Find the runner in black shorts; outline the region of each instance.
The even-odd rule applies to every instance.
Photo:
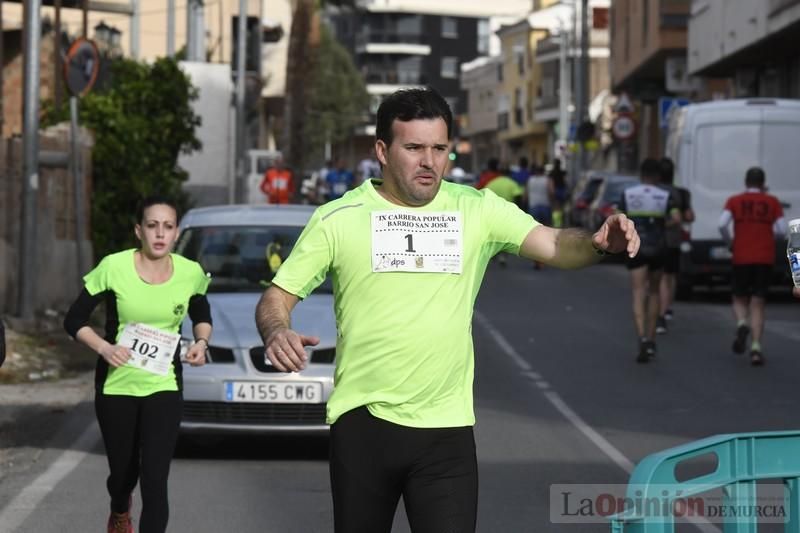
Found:
[[[751,364],[758,367],[765,362],[760,341],[764,330],[766,299],[775,258],[775,235],[785,235],[786,227],[782,206],[778,198],[766,193],[764,171],[756,166],[746,172],[745,181],[746,191],[728,198],[718,224],[723,239],[730,244],[732,251],[732,305],[737,324],[732,350],[736,353],[745,353],[747,338],[752,334],[750,349]],[[732,222],[734,229],[732,237],[728,228]]]
[[[656,354],[656,348],[654,339],[659,309],[659,299],[660,281],[666,258],[665,228],[667,224],[679,224],[680,220],[673,198],[669,191],[657,186],[660,180],[660,167],[657,160],[649,158],[643,161],[640,171],[641,184],[630,187],[624,191],[620,207],[635,224],[641,240],[640,254],[629,259],[627,265],[631,275],[634,320],[639,342],[639,349],[636,361],[643,363]]]
[[[681,225],[672,225],[665,228],[666,250],[663,275],[660,286],[660,313],[657,321],[656,332],[660,334],[667,332],[667,322],[673,318],[672,304],[674,299],[677,278],[680,268],[680,258],[681,254],[680,247],[683,240],[683,229]],[[687,189],[674,185],[674,163],[668,158],[664,158],[660,161],[661,179],[661,186],[670,191],[673,196],[683,224],[688,224],[694,221],[695,216],[691,206],[691,194]]]

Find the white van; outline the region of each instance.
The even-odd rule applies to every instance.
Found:
[[[690,190],[696,220],[691,226],[687,242],[682,245],[681,273],[678,279],[678,297],[688,297],[695,285],[706,283],[729,282],[731,254],[719,234],[718,219],[728,197],[744,191],[744,178],[747,168],[759,166],[765,170],[768,190],[780,200],[787,220],[800,217],[800,100],[758,99],[727,100],[687,105],[671,115],[665,155],[675,162],[675,183]],[[777,242],[776,276],[788,276],[785,257],[785,242]]]

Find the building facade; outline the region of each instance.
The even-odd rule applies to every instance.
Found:
[[[649,156],[660,157],[663,153],[665,134],[660,119],[659,99],[680,96],[692,97],[696,89],[686,74],[686,56],[689,18],[692,4],[690,0],[613,0],[611,7],[610,25],[611,33],[610,45],[611,53],[611,82],[615,94],[626,93],[635,105],[634,116],[637,126],[637,133],[627,153],[628,157],[620,163],[627,170],[635,169],[638,159]]]
[[[580,35],[576,34],[578,14],[571,4],[560,2],[550,7],[531,14],[529,21],[532,27],[547,31],[547,37],[539,41],[536,51],[536,61],[541,67],[541,80],[535,112],[535,120],[547,123],[549,158],[562,157],[563,153],[556,153],[556,141],[561,138],[560,126],[561,110],[561,92],[565,90],[568,103],[577,92],[577,72],[580,55]],[[590,26],[589,34],[588,101],[592,103],[607,96],[610,85],[609,44],[609,12],[610,0],[589,0],[588,22]],[[562,38],[565,49],[567,79],[561,80]],[[595,105],[589,107],[589,120],[594,123],[599,119]],[[574,106],[569,105],[567,112],[567,122],[575,124]],[[563,139],[569,139],[569,132],[565,132]]]
[[[531,0],[499,0],[492,2],[480,0],[358,0],[351,6],[327,6],[326,15],[337,39],[350,50],[356,65],[364,77],[371,100],[370,116],[357,131],[353,141],[356,158],[366,157],[374,143],[374,122],[376,110],[385,96],[401,88],[431,86],[435,88],[446,98],[453,110],[455,121],[456,166],[469,167],[471,163],[470,144],[461,141],[467,116],[467,94],[460,85],[461,66],[481,56],[488,56],[491,50],[500,48],[491,26],[499,20],[514,20],[530,11]]]
[[[727,78],[731,80],[729,94],[719,90],[715,96],[752,97],[756,96],[773,97],[800,98],[800,56],[797,52],[800,41],[798,34],[800,27],[800,0],[768,0],[755,2],[746,0],[695,0],[692,5],[689,30],[688,70],[691,75],[706,77]]]
[[[462,124],[462,135],[469,143],[469,152],[468,165],[464,163],[465,170],[476,173],[485,168],[489,159],[500,155],[500,145],[498,139],[498,103],[502,93],[502,62],[500,56],[485,56],[463,65],[461,75],[461,86],[467,94],[467,108],[466,117]]]

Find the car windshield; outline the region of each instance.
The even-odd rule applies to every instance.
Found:
[[[585,188],[581,194],[581,198],[588,200],[594,199],[600,186],[602,183],[602,179],[593,179],[588,182]]]
[[[633,179],[629,180],[613,180],[609,181],[603,195],[604,200],[609,203],[621,203],[623,191],[627,188],[637,183],[637,181]]]
[[[210,226],[187,228],[183,230],[176,246],[176,252],[199,263],[211,276],[210,292],[260,292],[269,286],[280,265],[286,260],[303,228],[294,226]],[[332,286],[327,278],[316,291],[325,292],[332,292]]]

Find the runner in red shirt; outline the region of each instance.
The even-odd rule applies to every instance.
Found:
[[[747,170],[745,181],[746,192],[728,198],[719,222],[719,230],[725,240],[732,245],[733,259],[732,279],[733,309],[737,322],[736,336],[732,348],[735,353],[744,353],[748,335],[752,332],[752,342],[750,351],[751,365],[763,365],[764,359],[760,343],[764,327],[764,309],[775,259],[775,235],[785,234],[786,228],[782,207],[777,197],[765,193],[765,172],[757,166]],[[734,235],[732,239],[728,227],[733,221]]]
[[[271,204],[288,204],[294,194],[294,186],[292,172],[284,166],[282,158],[277,158],[273,167],[270,167],[266,172],[260,186],[261,191],[267,196],[267,202]]]

